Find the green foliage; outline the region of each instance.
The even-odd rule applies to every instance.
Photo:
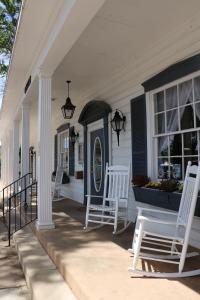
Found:
[[[0,65],[0,76],[5,76],[8,70],[8,66],[9,60],[11,55],[14,42],[17,23],[21,5],[21,0],[0,0],[0,58],[1,56]]]
[[[177,191],[180,193],[184,192],[183,191],[183,184],[179,184]]]
[[[161,181],[160,187],[160,191],[161,190],[168,192],[172,192],[177,190],[178,188],[179,183],[175,180],[171,179],[167,180],[165,180]]]

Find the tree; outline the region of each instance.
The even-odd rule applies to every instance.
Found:
[[[14,42],[17,25],[21,4],[21,0],[0,0],[0,75],[1,77],[5,77],[7,73],[10,59]]]

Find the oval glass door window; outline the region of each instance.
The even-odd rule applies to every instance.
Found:
[[[93,171],[94,185],[97,192],[99,192],[101,187],[102,179],[102,147],[101,142],[99,138],[100,137],[96,137],[94,144],[93,157]]]

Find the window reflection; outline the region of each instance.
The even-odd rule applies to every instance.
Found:
[[[190,105],[183,108],[180,108],[180,114],[181,124],[181,128],[182,130],[187,129],[194,128],[194,122],[193,107]]]
[[[182,158],[171,158],[171,166],[170,173],[171,171],[170,178],[179,180],[182,179]]]
[[[184,105],[189,104],[193,101],[192,88],[192,80],[188,80],[190,81],[186,81],[180,84],[179,85],[179,105]]]
[[[167,132],[173,132],[178,130],[178,110],[176,109],[172,109],[174,110],[167,111],[166,115],[167,119]]]
[[[170,135],[169,137],[170,151],[170,155],[173,156],[178,156],[182,155],[182,143],[181,134],[178,134],[174,135]]]
[[[168,137],[164,136],[166,137],[162,137],[158,138],[158,156],[168,156]]]
[[[94,144],[93,161],[93,171],[94,183],[96,191],[99,192],[101,187],[102,177],[102,151],[101,142],[98,136],[95,140]]]
[[[199,76],[195,78],[194,79],[194,101],[200,101],[200,76]]]
[[[164,133],[165,133],[165,114],[163,113],[161,113],[155,116],[155,124],[156,132],[157,134]]]
[[[184,133],[184,155],[198,155],[198,150],[197,137],[197,133],[195,132],[187,132],[189,133]]]
[[[178,106],[177,93],[177,86],[173,86],[173,87],[166,89],[166,107],[167,111],[169,109],[176,108]]]
[[[161,179],[165,179],[169,178],[169,162],[167,156],[166,158],[162,157],[164,158],[159,158],[158,161],[158,178]]]
[[[155,112],[160,112],[164,111],[164,92],[162,92],[164,91],[160,92],[154,95],[154,108]]]

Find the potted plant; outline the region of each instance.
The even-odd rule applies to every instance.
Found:
[[[147,180],[148,177],[139,175],[141,176],[134,176],[132,181],[133,185],[133,189],[136,201],[148,204],[162,208],[178,211],[180,203],[182,190],[184,186],[177,181],[173,179],[168,179],[156,182],[154,181]],[[195,215],[200,216],[200,199],[197,204]]]

